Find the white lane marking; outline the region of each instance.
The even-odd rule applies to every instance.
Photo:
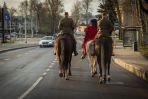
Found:
[[[23,55],[20,54],[18,55],[17,56],[17,57],[21,57]]]
[[[56,63],[58,61],[54,60],[53,63]]]
[[[29,51],[30,53],[34,51]]]
[[[25,55],[28,55],[30,53],[25,53]]]
[[[46,69],[47,72],[51,70],[50,69]]]
[[[36,87],[43,78],[44,77],[40,77],[29,89],[18,98],[19,99],[23,99]]]
[[[54,66],[49,66],[49,68],[52,68]]]
[[[11,60],[9,59],[3,59],[6,61]]]
[[[42,76],[46,76],[47,74],[45,71],[42,75]]]
[[[51,63],[51,65],[54,65],[56,63]]]
[[[51,69],[47,69],[45,70],[47,71],[42,74],[42,77],[38,78],[36,82],[26,91],[17,99],[23,99],[36,87],[43,78],[45,76],[48,74],[46,72],[51,71],[49,70]],[[52,68],[54,66],[49,66],[49,68]],[[55,63],[50,63],[53,64]]]

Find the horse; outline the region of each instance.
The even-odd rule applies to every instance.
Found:
[[[55,47],[54,49],[54,53],[56,54],[59,64],[60,67],[59,72],[59,76],[61,77],[65,77],[66,80],[69,80],[69,76],[73,75],[71,73],[71,62],[73,50],[73,43],[70,36],[71,35],[63,34],[55,38],[54,43]]]
[[[95,40],[95,52],[97,59],[97,60],[99,67],[100,72],[99,73],[99,83],[102,84],[102,83],[106,83],[107,79],[109,81],[111,80],[110,71],[111,58],[112,54],[112,49],[113,51],[112,47],[112,44],[113,42],[111,37],[107,37],[103,36],[101,37],[100,37],[96,39]],[[102,77],[102,69],[104,69],[104,74]]]
[[[91,71],[91,76],[94,77],[97,73],[97,65],[96,67],[97,63],[97,58],[94,54],[93,56],[91,52],[92,50],[92,44],[93,40],[91,40],[87,42],[86,45],[86,50],[87,54],[90,67]]]

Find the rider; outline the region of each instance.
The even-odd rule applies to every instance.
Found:
[[[74,27],[75,29],[74,23],[72,18],[69,18],[69,16],[68,12],[65,12],[65,17],[60,21],[59,26],[60,34],[69,34],[71,36],[73,43],[74,47],[73,52],[74,50],[74,55],[77,56],[78,54],[77,50],[76,49],[76,43],[77,43],[75,38],[74,35]]]
[[[86,43],[91,40],[94,40],[95,37],[97,32],[97,20],[96,19],[92,19],[90,22],[90,26],[89,24],[85,30],[85,35],[84,40],[82,46],[82,52],[83,56],[82,54],[81,58],[84,59],[86,55]]]
[[[98,21],[97,27],[98,33],[97,31],[96,40],[97,38],[100,39],[102,37],[107,37],[111,40],[110,41],[112,44],[113,46],[113,41],[111,37],[110,37],[112,34],[112,32],[114,29],[113,25],[109,19],[108,21],[108,17],[106,13],[104,12],[102,15],[102,17],[100,21]],[[113,53],[112,51],[112,55],[115,55]],[[112,49],[113,51],[113,47],[112,45]]]

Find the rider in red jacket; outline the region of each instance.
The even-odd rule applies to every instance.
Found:
[[[90,22],[90,26],[89,24],[85,30],[85,35],[84,40],[82,46],[82,54],[81,58],[84,59],[86,55],[86,43],[91,40],[95,40],[94,39],[97,33],[97,20],[96,19],[92,19]]]

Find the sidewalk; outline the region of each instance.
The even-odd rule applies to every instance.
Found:
[[[115,55],[113,58],[114,62],[122,67],[135,74],[139,77],[143,79],[148,81],[148,60],[143,57],[140,53],[141,52],[135,52],[130,48],[124,48],[122,42],[118,43],[120,42],[116,42],[115,45],[114,51]]]
[[[24,48],[33,47],[37,46],[39,41],[39,38],[29,38],[27,39],[27,43],[25,43],[25,39],[24,38],[20,38],[18,39],[13,43],[2,43],[4,44],[0,43],[0,53],[1,53],[12,50]]]

